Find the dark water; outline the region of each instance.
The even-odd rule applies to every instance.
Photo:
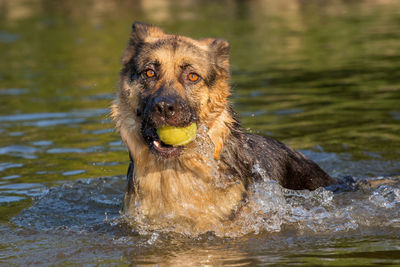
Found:
[[[400,265],[400,29],[400,2],[394,0],[338,1],[175,1],[39,1],[4,0],[0,4],[0,265],[145,265],[150,264],[186,266],[221,265],[329,265],[358,266],[388,264]],[[194,238],[162,233],[149,233],[130,228],[122,223],[118,211],[125,184],[124,176],[127,166],[127,153],[108,116],[108,107],[116,89],[119,67],[119,60],[134,20],[158,24],[168,31],[198,38],[212,36],[223,37],[231,42],[233,100],[245,127],[257,133],[272,136],[305,153],[334,177],[355,176],[361,185],[357,191],[333,193],[322,189],[312,193],[284,190],[271,182],[254,188],[257,198],[257,211],[267,215],[244,219],[243,223],[251,233],[241,237],[222,238],[209,234]],[[381,180],[389,175],[393,180],[371,188],[366,181]]]

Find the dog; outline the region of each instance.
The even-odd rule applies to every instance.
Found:
[[[111,115],[121,136],[129,151],[130,161],[127,178],[128,183],[122,206],[122,213],[137,224],[146,225],[153,229],[166,229],[188,233],[203,233],[208,231],[223,232],[228,225],[234,224],[236,216],[245,210],[246,200],[251,193],[250,186],[268,179],[277,181],[282,187],[299,190],[304,189],[312,190],[337,182],[315,163],[305,156],[274,139],[244,132],[240,125],[237,115],[228,100],[230,94],[229,43],[222,39],[209,38],[197,40],[182,36],[167,34],[155,26],[134,22],[127,47],[122,57],[122,69],[120,73],[119,90],[111,108]],[[195,140],[183,146],[166,145],[160,140],[156,129],[165,126],[185,127],[195,122],[198,129]]]

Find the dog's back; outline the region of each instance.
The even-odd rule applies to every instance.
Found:
[[[327,174],[314,162],[301,153],[290,148],[273,138],[236,131],[227,141],[225,148],[221,156],[221,160],[225,161],[238,173],[244,173],[242,177],[251,177],[249,183],[256,181],[267,179],[276,180],[285,188],[299,190],[303,189],[314,190],[319,187],[328,186],[336,181]]]

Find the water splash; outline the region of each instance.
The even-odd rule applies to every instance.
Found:
[[[320,233],[333,233],[354,230],[364,227],[398,227],[398,219],[400,215],[400,178],[386,178],[384,183],[375,187],[373,185],[375,181],[383,181],[379,178],[371,179],[360,179],[355,182],[362,185],[366,181],[372,182],[371,186],[345,192],[335,193],[327,189],[321,188],[314,191],[302,190],[293,190],[282,188],[274,181],[265,181],[264,183],[256,184],[251,189],[254,193],[249,200],[250,211],[240,218],[243,232],[256,232],[264,231],[271,232],[280,231],[283,226],[293,228],[299,231],[308,231]]]
[[[251,233],[276,232],[289,228],[299,232],[321,233],[342,233],[350,231],[360,231],[366,227],[386,227],[398,229],[400,225],[400,178],[381,178],[357,179],[358,189],[336,193],[331,190],[320,188],[314,191],[302,190],[293,190],[282,188],[277,182],[270,180],[255,184],[250,189],[251,193],[245,207],[234,222],[235,226],[225,234],[229,236],[240,236]],[[81,231],[93,231],[93,229],[109,229],[127,227],[119,214],[120,205],[125,186],[125,178],[116,178],[107,178],[83,180],[50,189],[37,199],[34,205],[13,219],[14,223],[22,227],[33,228],[38,230],[59,229],[73,229]],[[153,235],[153,231],[143,231],[146,227],[133,225],[132,231],[140,234]],[[148,242],[156,242],[157,234],[149,238]],[[169,230],[174,228],[169,226]]]

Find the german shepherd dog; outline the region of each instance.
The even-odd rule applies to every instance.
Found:
[[[197,40],[182,36],[166,34],[158,27],[136,22],[133,27],[127,47],[122,57],[123,68],[120,73],[119,90],[116,98],[111,107],[111,114],[119,132],[130,153],[130,165],[128,171],[128,183],[121,211],[132,221],[146,225],[153,229],[168,229],[181,232],[198,234],[209,231],[223,233],[226,226],[234,224],[239,213],[244,212],[247,199],[251,193],[250,186],[268,179],[277,181],[281,186],[291,189],[306,189],[313,190],[336,182],[315,163],[302,154],[274,139],[244,132],[231,105],[227,99],[230,94],[229,44],[226,40],[209,38]],[[183,146],[165,145],[158,136],[156,129],[163,126],[184,127],[196,122],[198,130],[195,140]],[[255,166],[263,172],[255,172]]]

